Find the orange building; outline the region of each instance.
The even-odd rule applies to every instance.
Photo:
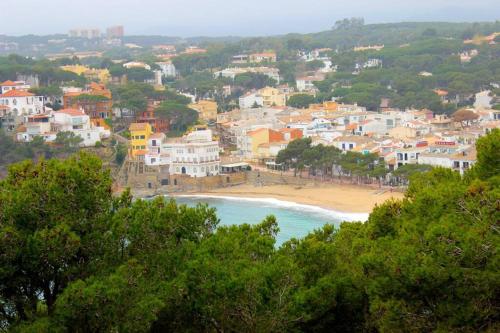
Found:
[[[86,90],[79,92],[70,92],[65,94],[63,98],[64,109],[83,109],[87,115],[88,115],[92,118],[98,118],[107,119],[112,117],[112,96],[111,91],[102,84],[92,82],[87,88]]]
[[[153,133],[164,133],[168,132],[169,128],[169,121],[170,120],[158,117],[155,113],[155,109],[158,107],[159,103],[155,103],[149,102],[147,108],[147,110],[140,113],[136,120],[137,123],[147,123],[151,126]]]
[[[301,129],[293,128],[284,128],[279,130],[279,132],[283,134],[283,137],[285,141],[292,141],[296,139],[299,139],[303,137],[303,132]]]

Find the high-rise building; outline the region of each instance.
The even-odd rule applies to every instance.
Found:
[[[111,39],[114,38],[122,38],[124,35],[124,27],[120,25],[120,26],[107,27],[106,37]]]
[[[84,38],[93,39],[98,38],[102,35],[101,34],[99,29],[73,29],[68,32],[69,37],[78,38]]]

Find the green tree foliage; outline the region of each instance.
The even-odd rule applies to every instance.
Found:
[[[32,58],[19,56],[20,55],[10,55],[7,57],[0,57],[0,81],[11,80],[16,80],[19,74],[28,75],[32,75],[38,77],[40,84],[44,86],[59,85],[65,82],[69,82],[73,81],[83,85],[87,80],[83,77],[71,72],[65,71],[59,68],[60,65],[56,62],[52,62],[46,59],[36,60]]]
[[[310,104],[312,104],[316,102],[316,98],[314,96],[307,94],[295,94],[297,95],[293,95],[288,99],[287,104],[289,106],[297,108],[308,108]]]
[[[339,228],[327,225],[302,239],[292,239],[278,248],[274,245],[279,226],[273,217],[268,217],[260,224],[217,227],[218,221],[214,210],[202,205],[190,209],[163,198],[132,201],[127,192],[117,199],[111,196],[111,179],[96,158],[84,155],[65,161],[43,161],[37,164],[28,162],[14,165],[6,179],[0,182],[0,319],[5,329],[24,332],[163,332],[167,331],[296,332],[497,332],[500,328],[498,310],[499,281],[497,244],[500,240],[498,229],[500,196],[498,179],[498,131],[479,140],[478,163],[464,178],[452,170],[439,168],[415,173],[403,200],[391,200],[376,207],[365,223],[342,223]],[[295,154],[287,153],[290,162],[304,157],[331,154],[331,159],[339,159],[343,153],[318,146],[313,153],[309,142],[305,139],[291,145]]]
[[[0,178],[3,176],[8,166],[13,163],[28,159],[35,160],[40,158],[63,157],[78,150],[78,147],[74,145],[70,145],[65,142],[56,146],[50,146],[45,143],[42,137],[35,137],[31,142],[25,143],[15,142],[12,137],[5,134],[0,127]]]
[[[242,74],[236,74],[234,81],[234,85],[241,87],[245,89],[259,89],[263,88],[267,86],[272,86],[272,87],[276,86],[276,82],[274,79],[270,78],[266,75],[258,73],[244,73]]]
[[[476,164],[472,173],[482,180],[486,180],[495,176],[498,185],[498,178],[500,174],[500,129],[495,129],[487,136],[483,137],[478,140],[477,145],[477,166]]]
[[[198,112],[194,110],[183,104],[178,103],[174,101],[161,102],[160,106],[155,109],[155,112],[159,117],[168,119],[170,122],[170,129],[177,132],[182,132],[186,131],[189,127],[195,124],[198,120]]]
[[[288,166],[294,168],[295,176],[297,173],[297,171],[301,170],[305,167],[304,154],[311,146],[311,138],[304,138],[298,139],[292,141],[288,144],[287,148],[280,151],[279,152],[275,161],[280,164],[283,163]]]
[[[83,141],[83,138],[77,135],[73,132],[67,131],[57,132],[56,138],[54,141],[55,144],[62,146],[62,148],[66,151],[70,152],[74,152],[80,145]]]
[[[115,161],[118,165],[122,165],[125,160],[128,153],[128,150],[126,145],[121,143],[118,143],[115,148]]]
[[[2,300],[2,321],[10,321],[25,320],[35,315],[39,301],[43,301],[51,314],[56,299],[70,281],[87,276],[95,269],[94,265],[99,264],[95,260],[103,249],[104,216],[110,209],[112,204],[111,189],[111,179],[108,172],[103,172],[100,160],[82,155],[81,158],[72,158],[65,161],[51,160],[37,163],[25,162],[11,167],[7,176],[0,184],[0,245],[3,255],[1,260],[0,289]]]

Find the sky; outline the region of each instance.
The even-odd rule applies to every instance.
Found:
[[[0,34],[12,35],[65,33],[72,28],[100,28],[103,32],[107,26],[124,25],[126,35],[153,34],[184,37],[197,36],[256,36],[282,34],[294,32],[301,33],[316,32],[330,29],[335,21],[347,17],[364,17],[367,23],[414,21],[491,21],[500,19],[500,0],[309,0],[82,0],[0,0]]]

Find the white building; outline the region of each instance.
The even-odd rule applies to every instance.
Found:
[[[18,116],[24,116],[43,113],[44,109],[44,104],[45,98],[42,96],[36,96],[30,92],[14,89],[12,89],[0,95],[0,105],[4,105],[9,107],[13,115]]]
[[[239,107],[243,109],[244,108],[251,108],[256,106],[262,107],[264,104],[263,96],[261,95],[257,92],[249,92],[239,98]]]
[[[212,139],[212,130],[201,130],[192,132],[186,135],[178,142],[167,142],[164,136],[155,134],[150,137],[148,141],[148,152],[145,157],[146,165],[168,165],[170,174],[187,175],[191,177],[201,177],[218,175],[220,170],[219,142]]]
[[[275,68],[265,67],[236,67],[232,68],[227,68],[220,71],[214,73],[214,78],[225,77],[233,79],[239,74],[250,73],[262,74],[265,75],[274,80],[279,84],[280,82],[279,69]]]
[[[9,80],[2,83],[0,83],[0,94],[3,94],[11,90],[15,90],[28,91],[31,87],[30,85],[23,81],[11,81]]]
[[[459,172],[462,174],[473,166],[476,162],[476,152],[475,148],[471,147],[466,147],[455,153],[444,152],[425,152],[419,155],[418,160],[418,164],[426,164],[431,165],[437,167],[443,167],[452,169]]]
[[[297,89],[299,92],[310,91],[315,90],[314,81],[321,81],[325,78],[321,76],[306,76],[302,77],[298,77],[296,80],[296,85]]]
[[[177,73],[176,69],[173,63],[171,62],[157,62],[156,64],[159,66],[164,77],[176,77]]]
[[[24,126],[26,129],[17,133],[17,140],[23,142],[31,142],[33,138],[38,136],[43,137],[46,142],[53,142],[56,138],[58,132],[71,132],[83,139],[79,146],[86,147],[94,146],[99,141],[110,136],[110,131],[95,125],[91,122],[90,117],[82,110],[68,109],[57,111],[53,111],[49,114],[45,114],[28,116]]]
[[[129,62],[124,64],[123,63],[123,67],[128,68],[126,69],[138,68],[142,68],[147,70],[151,70],[151,66],[148,65],[148,64],[141,62]]]

